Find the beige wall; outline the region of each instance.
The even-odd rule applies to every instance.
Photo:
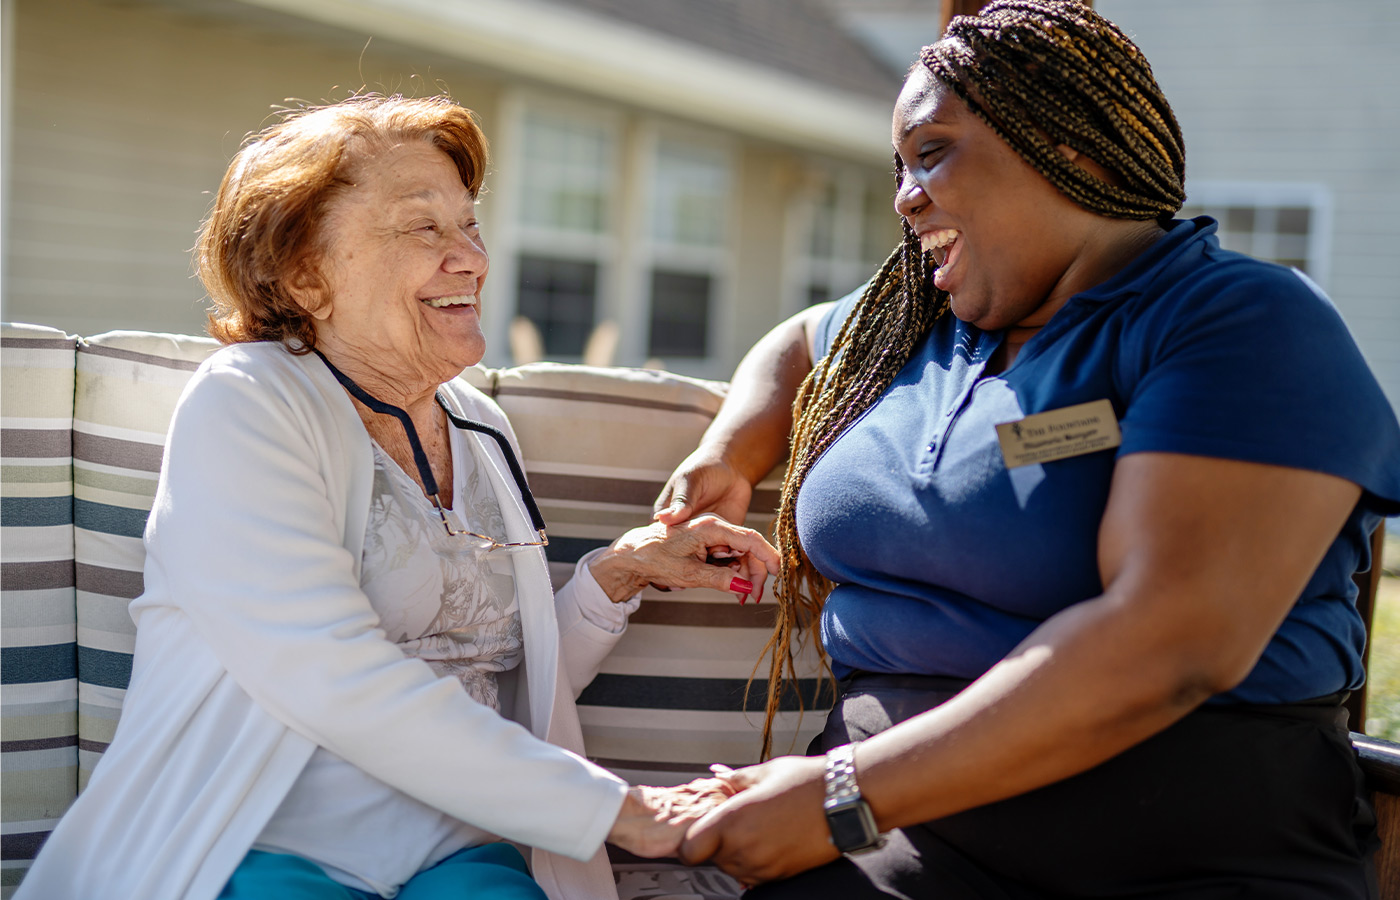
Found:
[[[122,328],[200,332],[203,326],[203,289],[192,276],[189,248],[226,165],[244,135],[266,121],[273,106],[292,96],[314,100],[343,97],[351,87],[407,84],[416,70],[410,61],[370,49],[323,47],[301,38],[271,39],[253,30],[143,6],[112,6],[73,0],[17,0],[14,27],[16,47],[9,174],[9,223],[3,317],[8,320],[37,322],[83,333]],[[434,67],[428,74],[489,115],[496,88],[463,72]]]
[[[1095,7],[1126,30],[1142,47],[1180,120],[1186,142],[1188,182],[1318,184],[1330,200],[1333,214],[1324,287],[1329,292],[1393,403],[1400,408],[1400,270],[1396,249],[1400,242],[1400,105],[1395,89],[1400,80],[1400,4],[1392,0],[1351,0],[1333,7],[1310,0],[1175,0],[1168,4],[1136,0],[1099,0]]]
[[[271,110],[291,97],[314,101],[342,98],[359,86],[416,93],[443,87],[480,114],[484,127],[503,152],[493,165],[481,218],[501,276],[488,285],[484,306],[492,342],[487,363],[507,362],[503,325],[513,308],[513,285],[499,254],[511,252],[507,223],[492,220],[511,205],[501,194],[514,180],[507,144],[497,140],[504,98],[516,84],[465,63],[377,41],[288,19],[236,24],[191,12],[198,4],[104,2],[100,0],[13,0],[6,36],[14,38],[13,79],[7,84],[9,157],[6,161],[8,212],[0,319],[51,325],[84,335],[121,328],[199,333],[204,325],[205,292],[192,274],[189,250],[225,167],[245,135],[270,120]],[[735,228],[732,273],[724,307],[717,315],[719,344],[712,359],[685,368],[714,377],[725,377],[748,346],[781,316],[788,290],[792,195],[811,154],[734,135],[720,135],[735,146]],[[581,97],[613,110],[633,124],[658,121],[655,114]],[[872,166],[867,176],[880,186],[887,176]]]

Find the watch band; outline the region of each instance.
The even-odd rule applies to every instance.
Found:
[[[857,742],[852,742],[829,750],[826,755],[825,784],[825,804],[830,805],[835,802],[851,799],[860,799],[860,792],[856,781],[854,763],[854,753]]]
[[[855,742],[835,748],[827,752],[824,778],[825,796],[823,805],[831,833],[831,842],[843,853],[847,854],[875,848],[883,845],[883,838],[879,832],[868,804],[862,797],[856,779],[854,761]]]

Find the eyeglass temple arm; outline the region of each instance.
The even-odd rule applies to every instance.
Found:
[[[505,434],[493,426],[465,418],[454,413],[439,396],[438,401],[451,422],[459,428],[487,435],[498,444],[507,463],[529,513],[535,530],[543,536],[545,532],[544,520],[529,488],[525,475]]]

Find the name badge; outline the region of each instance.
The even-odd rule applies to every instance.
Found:
[[[1008,469],[1086,454],[1116,447],[1121,444],[1121,433],[1110,400],[1103,399],[1028,416],[1020,420],[996,425],[1001,450]]]

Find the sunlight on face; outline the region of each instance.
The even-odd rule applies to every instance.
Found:
[[[934,284],[951,294],[953,314],[988,331],[1033,322],[1044,316],[1043,307],[1060,299],[1062,282],[1074,266],[1084,231],[1102,218],[1074,204],[1022,158],[947,87],[920,66],[908,79],[895,107],[892,126],[893,145],[906,169],[896,197],[896,208],[940,265]]]
[[[486,349],[479,316],[479,298],[489,265],[472,198],[449,156],[429,143],[419,142],[388,148],[366,158],[352,173],[356,183],[332,201],[327,219],[324,256],[317,261],[328,289],[324,309],[316,312],[318,341],[326,352],[407,391],[428,389],[452,378],[481,359]]]

